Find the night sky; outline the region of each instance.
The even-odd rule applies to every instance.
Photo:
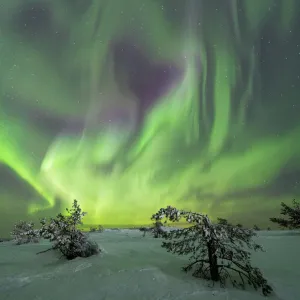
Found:
[[[221,217],[250,226],[254,224],[264,227],[269,226],[268,218],[278,215],[281,201],[289,203],[300,196],[300,76],[300,2],[296,0],[243,0],[185,0],[113,0],[70,0],[36,1],[6,0],[0,6],[0,91],[0,234],[6,234],[18,219],[33,220],[56,213],[69,206],[75,197],[87,213],[84,223],[110,225],[145,224],[157,209],[169,205],[210,214],[213,219]]]

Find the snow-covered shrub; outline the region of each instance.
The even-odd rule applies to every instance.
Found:
[[[286,217],[287,218],[270,218],[270,222],[277,223],[280,227],[284,228],[293,229],[300,229],[300,203],[295,200],[293,200],[293,204],[292,202],[293,207],[289,206],[282,202],[281,205],[281,210],[280,214]]]
[[[39,230],[34,229],[34,224],[33,222],[29,222],[23,221],[21,220],[15,224],[12,232],[11,233],[12,238],[14,242],[18,245],[30,243],[38,243],[40,238],[39,231]]]
[[[104,227],[102,225],[98,225],[97,230],[97,232],[102,232],[100,233],[104,232]]]
[[[188,271],[194,269],[193,276],[202,278],[216,282],[220,282],[223,287],[228,280],[236,287],[245,288],[247,284],[252,286],[256,289],[261,288],[263,294],[267,295],[271,293],[272,289],[258,268],[251,266],[251,251],[263,250],[261,246],[253,242],[252,238],[256,235],[253,230],[234,226],[223,219],[219,219],[219,223],[213,224],[210,220],[207,215],[179,210],[170,206],[166,208],[162,208],[150,219],[161,222],[164,218],[166,221],[179,222],[181,218],[192,225],[190,227],[173,230],[164,233],[162,247],[175,254],[182,255],[190,255],[190,263],[182,269]]]
[[[153,235],[154,238],[157,238],[162,237],[165,232],[164,228],[163,230],[163,226],[162,222],[158,221],[155,221],[151,227],[142,227],[138,229],[142,232],[143,232],[143,237],[145,237],[146,233],[149,232]]]
[[[90,227],[90,228],[89,232],[94,233],[92,232],[97,232],[97,228],[95,227]]]
[[[104,232],[104,227],[101,225],[96,226],[98,227],[90,227],[89,233],[90,232],[96,232],[100,233]]]
[[[253,226],[253,230],[256,231],[260,231],[260,229],[256,224]]]
[[[82,218],[87,214],[82,211],[76,199],[74,201],[71,209],[66,209],[68,215],[59,214],[54,218],[50,218],[48,222],[45,218],[41,220],[41,224],[40,235],[45,239],[47,239],[53,243],[53,247],[45,251],[53,249],[61,252],[63,256],[70,260],[79,257],[87,257],[98,253],[99,249],[98,245],[94,242],[90,241],[87,234],[81,231],[77,227],[78,225],[82,225]]]
[[[156,220],[153,225],[152,229],[152,233],[154,237],[154,238],[158,238],[163,237],[163,236],[165,232],[164,228],[163,230],[163,225],[161,221]]]

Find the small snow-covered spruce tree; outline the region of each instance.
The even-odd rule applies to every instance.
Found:
[[[13,241],[18,245],[30,243],[38,243],[40,239],[39,231],[35,229],[34,228],[34,224],[33,222],[29,222],[23,221],[21,220],[15,224],[11,234]]]
[[[62,254],[65,257],[69,260],[73,259],[77,257],[88,257],[95,254],[99,253],[99,248],[97,244],[89,240],[87,234],[81,231],[77,227],[78,225],[82,225],[82,219],[87,213],[82,211],[76,199],[74,201],[71,209],[66,209],[68,215],[59,214],[54,218],[50,218],[48,222],[45,218],[41,220],[41,224],[40,235],[45,239],[47,239],[53,243],[53,247],[47,250],[39,252],[38,254],[51,250],[59,250]]]
[[[155,220],[177,222],[182,218],[192,225],[190,227],[173,230],[169,232],[165,232],[162,247],[175,254],[182,255],[190,255],[190,263],[182,269],[187,272],[194,269],[193,276],[202,278],[216,282],[220,282],[221,286],[225,285],[227,280],[230,280],[233,286],[238,287],[245,288],[247,283],[256,289],[261,288],[263,294],[267,295],[271,293],[272,289],[269,285],[259,269],[251,266],[250,259],[250,251],[263,250],[261,246],[254,243],[251,238],[256,234],[250,229],[246,229],[232,225],[223,219],[219,219],[219,223],[213,224],[210,220],[207,215],[179,210],[173,207],[169,206],[166,208],[162,208],[150,219]],[[236,274],[237,278],[233,275]]]
[[[289,206],[282,202],[281,205],[281,210],[280,214],[288,218],[270,218],[270,222],[277,223],[280,227],[284,228],[293,229],[299,229],[300,227],[300,203],[298,202],[294,199],[292,205],[294,207]]]

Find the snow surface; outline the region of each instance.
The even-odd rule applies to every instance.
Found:
[[[35,244],[17,246],[9,242],[0,243],[0,300],[23,300],[124,300],[196,300],[247,300],[266,299],[260,292],[249,289],[245,291],[235,289],[230,286],[223,290],[217,283],[213,287],[209,282],[194,278],[190,274],[186,274],[180,270],[186,259],[172,255],[160,247],[161,240],[152,238],[148,233],[144,239],[142,233],[136,230],[107,230],[103,233],[93,233],[89,236],[100,244],[103,250],[102,254],[88,258],[80,258],[70,261],[59,259],[56,253],[52,251],[37,255],[36,252],[48,249],[50,244],[46,241]],[[286,231],[279,232],[260,232],[257,241],[265,247],[268,253],[254,253],[253,258],[253,264],[259,266],[273,287],[276,292],[267,299],[300,300],[300,235]]]

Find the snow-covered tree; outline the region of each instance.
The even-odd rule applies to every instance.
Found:
[[[292,205],[294,207],[289,206],[282,202],[281,205],[281,210],[280,214],[286,217],[284,218],[270,218],[270,219],[273,223],[277,223],[280,227],[284,228],[293,229],[299,229],[300,227],[300,203],[298,202],[294,199]]]
[[[202,278],[216,282],[220,282],[223,287],[228,279],[234,286],[245,288],[246,284],[252,285],[256,289],[261,288],[263,294],[267,295],[271,293],[272,289],[258,268],[251,266],[251,251],[264,250],[261,246],[253,242],[252,238],[256,235],[253,230],[234,226],[222,220],[215,224],[212,223],[207,215],[179,210],[173,207],[169,206],[166,208],[161,208],[151,219],[157,221],[164,221],[178,222],[183,219],[190,224],[190,227],[173,230],[164,233],[162,247],[175,254],[190,256],[190,263],[182,269],[188,271],[194,269],[193,276]]]
[[[79,257],[87,257],[95,254],[99,252],[99,248],[97,244],[93,242],[88,239],[88,235],[79,230],[76,226],[82,225],[82,218],[87,214],[82,211],[76,199],[74,201],[71,209],[66,209],[68,215],[59,214],[54,218],[50,218],[48,222],[45,218],[41,220],[41,225],[40,233],[41,237],[47,239],[53,243],[53,247],[45,251],[39,252],[40,253],[45,252],[52,249],[57,250],[61,252],[63,256],[70,260]]]
[[[35,229],[34,228],[34,223],[30,221],[31,222],[27,222],[21,220],[15,224],[11,234],[13,241],[18,245],[30,243],[38,243],[40,238],[39,231]]]

